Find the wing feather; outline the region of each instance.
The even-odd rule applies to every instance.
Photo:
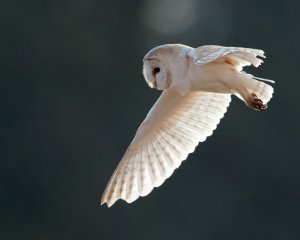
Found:
[[[151,192],[153,188],[159,186],[180,166],[181,162],[187,158],[188,154],[194,151],[196,146],[210,136],[224,114],[231,100],[230,95],[226,94],[198,92],[191,92],[184,96],[172,90],[165,90],[148,114],[146,118],[137,131],[136,135],[116,169],[111,178],[104,192],[101,203],[105,203],[109,206],[115,203],[118,199],[122,199],[128,202],[132,202],[141,196],[145,196]]]
[[[194,59],[195,63],[200,64],[207,64],[211,62],[218,61],[223,61],[225,60],[229,62],[237,68],[240,72],[244,66],[248,66],[252,64],[253,66],[257,67],[264,61],[256,56],[258,56],[265,59],[264,51],[262,50],[249,48],[235,47],[226,47],[210,45],[206,45],[195,49],[191,50],[188,55]]]
[[[158,155],[157,150],[154,146],[154,138],[151,134],[150,136],[150,140],[151,148],[153,152],[152,155],[150,155],[148,156],[152,158],[150,159],[149,159],[153,166],[156,166],[154,167],[155,183],[155,187],[159,186],[163,183],[162,182],[161,178],[162,179],[166,172],[165,167],[162,163],[159,154]],[[156,159],[156,161],[151,161],[151,159]]]

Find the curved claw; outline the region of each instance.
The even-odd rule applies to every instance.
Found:
[[[267,104],[263,104],[262,100],[258,98],[256,94],[252,93],[251,93],[249,101],[247,103],[249,107],[256,110],[263,111],[267,109],[268,108]]]

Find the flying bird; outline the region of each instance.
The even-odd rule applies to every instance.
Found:
[[[143,75],[149,87],[164,90],[138,129],[134,138],[114,172],[102,196],[101,204],[106,203],[110,208],[118,199],[122,199],[129,203],[135,201],[138,197],[148,195],[156,187],[160,186],[174,171],[188,155],[194,151],[199,142],[205,141],[207,137],[211,135],[224,115],[231,100],[231,95],[235,95],[249,107],[255,110],[262,111],[267,109],[267,104],[272,97],[273,88],[265,82],[275,83],[274,81],[253,76],[242,71],[244,66],[252,65],[257,67],[264,61],[260,58],[265,58],[264,51],[256,49],[236,47],[228,47],[209,45],[194,48],[179,44],[168,44],[155,47],[146,54],[143,60]]]

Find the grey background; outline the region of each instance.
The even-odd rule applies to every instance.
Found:
[[[295,1],[264,0],[240,1],[203,0],[199,1],[130,1],[84,0],[24,1],[11,0],[0,2],[0,179],[0,239],[156,239],[259,239],[300,239],[299,142],[299,3]],[[119,200],[111,209],[99,204],[100,197],[108,180],[131,140],[137,128],[160,93],[147,87],[141,73],[143,55],[153,47],[165,43],[182,43],[195,47],[206,44],[214,44],[258,48],[266,50],[267,60],[259,69],[247,68],[250,73],[275,80],[275,93],[267,112],[259,112],[246,108],[242,102],[235,98],[216,132],[195,150],[176,172],[161,187],[130,205]]]

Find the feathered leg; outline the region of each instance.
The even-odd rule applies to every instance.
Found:
[[[270,100],[272,97],[273,91],[273,87],[261,81],[255,79],[255,77],[249,74],[245,74],[245,73],[240,72],[235,74],[234,78],[236,82],[236,85],[235,94],[245,102],[247,106],[253,109],[257,110],[262,111],[267,109],[267,104]]]

